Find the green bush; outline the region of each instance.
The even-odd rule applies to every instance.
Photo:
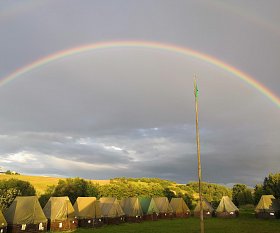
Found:
[[[16,197],[17,196],[34,196],[36,193],[35,189],[29,182],[16,179],[12,179],[4,180],[0,180],[0,208],[3,209],[8,208],[13,201]]]

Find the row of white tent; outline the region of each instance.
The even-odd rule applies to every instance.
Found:
[[[262,195],[255,209],[255,216],[258,218],[265,218],[267,219],[272,218],[272,219],[280,217],[280,200],[276,199],[273,195]],[[239,210],[234,204],[229,197],[225,196],[224,196],[220,202],[220,203],[215,212],[216,217],[235,217],[239,215]],[[209,217],[214,214],[214,211],[211,205],[204,199],[203,202],[203,209],[204,217]],[[199,205],[197,205],[194,211],[194,215],[199,215],[199,209],[200,211]]]
[[[177,217],[189,217],[192,213],[182,198],[174,198],[169,202],[166,197],[142,198],[135,197],[129,198],[125,198],[120,201],[112,197],[103,197],[98,200],[94,197],[78,197],[74,205],[72,205],[68,197],[51,197],[43,209],[42,209],[36,196],[27,196],[29,197],[18,196],[11,205],[2,215],[0,210],[0,233],[10,232],[14,233],[26,231],[27,232],[37,232],[49,230],[54,231],[58,231],[75,230],[78,226],[85,227],[94,227],[106,224],[118,224],[125,221],[130,222],[139,222],[143,220],[153,220]],[[234,217],[238,215],[239,210],[232,202],[229,197],[223,197],[216,211],[217,217]],[[270,218],[275,211],[271,206],[275,207],[276,205],[273,198],[269,195],[271,202],[268,202],[267,195],[262,197],[256,209],[256,213],[266,213]],[[212,217],[214,210],[211,205],[203,198],[203,213],[205,217]],[[199,216],[200,212],[200,205],[198,204],[194,210],[194,216]]]

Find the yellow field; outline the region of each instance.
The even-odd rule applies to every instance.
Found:
[[[66,178],[49,177],[45,176],[36,176],[18,175],[12,175],[0,174],[0,180],[13,178],[21,180],[30,182],[34,187],[36,190],[38,196],[39,196],[44,193],[48,186],[57,185],[60,179],[65,180]],[[101,185],[108,184],[110,183],[110,180],[90,180],[94,183],[97,183]]]

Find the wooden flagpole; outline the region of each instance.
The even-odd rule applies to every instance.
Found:
[[[196,80],[196,76],[194,79],[194,88],[195,102],[196,120],[196,135],[197,149],[198,167],[198,179],[199,193],[200,211],[200,232],[203,233],[204,233],[204,223],[203,214],[202,195],[201,185],[202,177],[201,167],[200,150],[200,139],[199,135],[198,118],[198,90]]]

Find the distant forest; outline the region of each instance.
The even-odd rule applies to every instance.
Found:
[[[142,197],[165,196],[170,200],[173,197],[182,197],[191,209],[195,206],[198,200],[198,182],[190,182],[184,185],[172,181],[155,178],[129,178],[123,177],[111,179],[109,184],[100,185],[84,179],[76,177],[78,178],[68,178],[64,180],[60,179],[57,185],[49,186],[45,192],[39,196],[39,200],[42,206],[43,207],[51,196],[68,196],[73,204],[78,196],[94,196],[98,198],[103,197],[116,197],[120,199],[124,197]],[[237,206],[240,206],[248,204],[257,204],[260,198],[264,194],[273,194],[278,200],[280,197],[280,173],[276,173],[274,174],[269,174],[264,180],[262,184],[258,184],[252,189],[243,184],[236,184],[231,188],[221,185],[203,182],[202,185],[202,192],[204,197],[216,207],[223,196],[229,196]],[[0,208],[2,209],[8,208],[16,196],[32,196],[36,195],[36,188],[29,182],[13,178],[0,180]]]

